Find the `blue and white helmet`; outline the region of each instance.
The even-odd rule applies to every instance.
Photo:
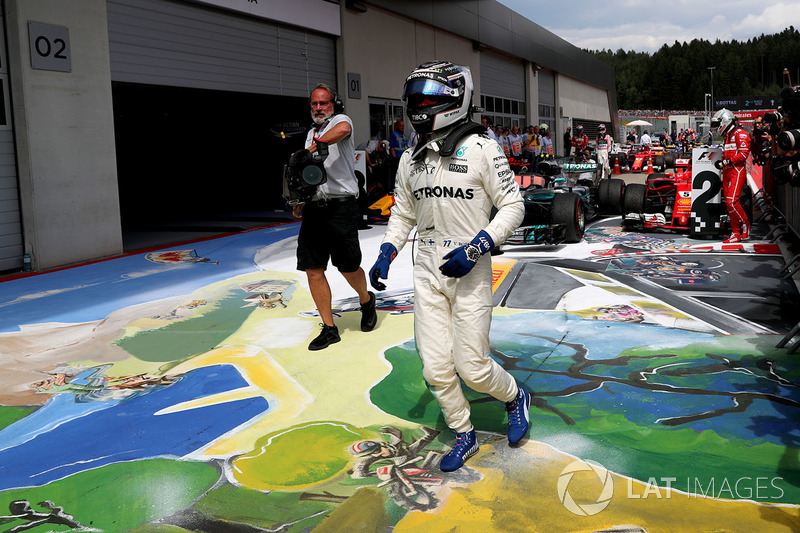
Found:
[[[406,104],[406,115],[414,128],[420,135],[444,129],[470,118],[472,104],[473,84],[469,68],[444,61],[432,61],[421,64],[408,76],[404,85],[403,99]]]

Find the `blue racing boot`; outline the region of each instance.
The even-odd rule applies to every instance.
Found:
[[[452,450],[441,459],[440,466],[441,471],[446,472],[454,471],[460,468],[468,458],[477,453],[479,446],[476,440],[476,435],[474,429],[470,431],[462,433],[456,433],[456,443]]]
[[[531,395],[521,387],[518,387],[518,393],[516,398],[510,402],[506,402],[506,410],[508,413],[508,438],[509,444],[514,445],[518,443],[526,434],[529,428],[529,408],[531,401]]]

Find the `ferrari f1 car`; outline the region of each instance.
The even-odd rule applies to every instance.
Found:
[[[541,175],[522,176],[522,194],[525,204],[526,213],[522,224],[505,243],[512,245],[556,244],[563,242],[572,243],[578,242],[583,238],[586,222],[602,214],[621,214],[623,206],[624,182],[619,179],[597,179],[597,164],[593,162],[584,163],[545,161],[538,164],[538,170]]]
[[[630,183],[625,188],[623,215],[623,224],[628,229],[661,229],[692,234],[692,180],[691,155],[684,157],[676,157],[674,161],[675,173],[653,173],[648,176],[645,184]],[[752,219],[752,191],[749,185],[745,185],[740,200],[750,219]],[[720,235],[728,229],[727,224],[728,219],[724,204],[719,204],[721,222]]]
[[[648,164],[652,161],[653,170],[657,172],[663,172],[668,168],[676,166],[678,159],[687,158],[691,158],[690,154],[688,155],[673,151],[669,151],[663,147],[659,146],[643,146],[633,145],[627,148],[623,147],[616,152],[611,154],[610,165],[613,169],[615,163],[615,159],[619,161],[620,169],[635,172],[644,172],[648,170]]]

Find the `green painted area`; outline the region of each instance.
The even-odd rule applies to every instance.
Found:
[[[549,444],[562,451],[593,460],[614,471],[645,481],[655,478],[664,487],[663,478],[675,478],[671,487],[692,493],[704,493],[727,499],[752,499],[766,503],[800,503],[800,437],[795,436],[798,411],[782,386],[768,375],[773,369],[779,376],[796,376],[800,365],[798,358],[773,350],[774,339],[721,337],[718,342],[693,345],[663,353],[640,347],[600,363],[590,361],[582,371],[585,375],[612,377],[623,382],[605,381],[602,387],[582,393],[540,395],[548,409],[531,408],[532,427],[529,437]],[[422,377],[422,365],[412,342],[388,350],[385,355],[393,371],[369,392],[374,403],[390,414],[447,431],[436,403]],[[525,360],[510,372],[534,390],[548,388],[553,391],[588,382],[574,373],[575,359],[567,352],[552,354],[545,368],[563,371],[558,375],[533,373]],[[506,430],[506,416],[502,403],[463,386],[472,407],[472,421],[478,429],[503,434]],[[689,415],[735,406],[734,396],[742,391],[754,391],[767,397],[757,399],[743,412],[730,412],[673,426],[657,423],[660,418]],[[648,376],[648,383],[681,387],[686,392],[674,393],[649,389],[628,380],[642,370],[665,367],[660,373]],[[504,354],[542,351],[536,346],[498,346]],[[719,395],[706,395],[705,391],[718,391]],[[624,358],[630,355],[648,359]]]
[[[39,409],[35,407],[0,406],[0,429],[4,428],[25,417]]]
[[[108,532],[123,532],[161,518],[169,516],[191,505],[218,481],[220,473],[216,467],[208,463],[154,459],[114,464],[77,474],[41,487],[10,490],[0,493],[0,508],[7,509],[10,502],[17,500],[28,500],[34,510],[45,512],[37,504],[48,499],[84,526]],[[47,524],[48,531],[70,531],[68,526]],[[12,528],[28,522],[17,521],[3,525]]]
[[[364,430],[338,422],[316,422],[312,424],[298,426],[262,437],[256,443],[253,451],[239,457],[232,463],[237,480],[248,487],[261,490],[297,490],[324,482],[344,473],[352,459],[348,452],[348,447],[353,443],[367,438],[371,434]]]
[[[226,293],[213,303],[214,305],[199,316],[175,322],[154,330],[142,331],[132,336],[120,340],[115,343],[140,360],[151,362],[160,362],[181,361],[195,355],[206,352],[214,348],[237,330],[253,311],[253,307],[243,308],[245,292],[237,288]]]
[[[127,533],[179,533],[189,531],[185,529],[177,526],[164,524],[148,524],[132,529]]]
[[[292,526],[279,530],[287,533],[309,531],[321,523],[329,513],[341,503],[339,499],[331,497],[321,491],[307,492],[266,492],[229,485],[225,485],[207,493],[192,509],[203,517],[212,517],[217,520],[225,520],[237,523],[245,523],[275,532],[282,524],[292,524]]]

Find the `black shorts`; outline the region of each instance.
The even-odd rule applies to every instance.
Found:
[[[360,214],[354,197],[321,204],[312,202],[305,205],[302,212],[302,222],[298,238],[297,257],[297,270],[318,269],[326,269],[329,260],[340,272],[356,272],[360,266],[362,257],[358,235],[358,229]]]

